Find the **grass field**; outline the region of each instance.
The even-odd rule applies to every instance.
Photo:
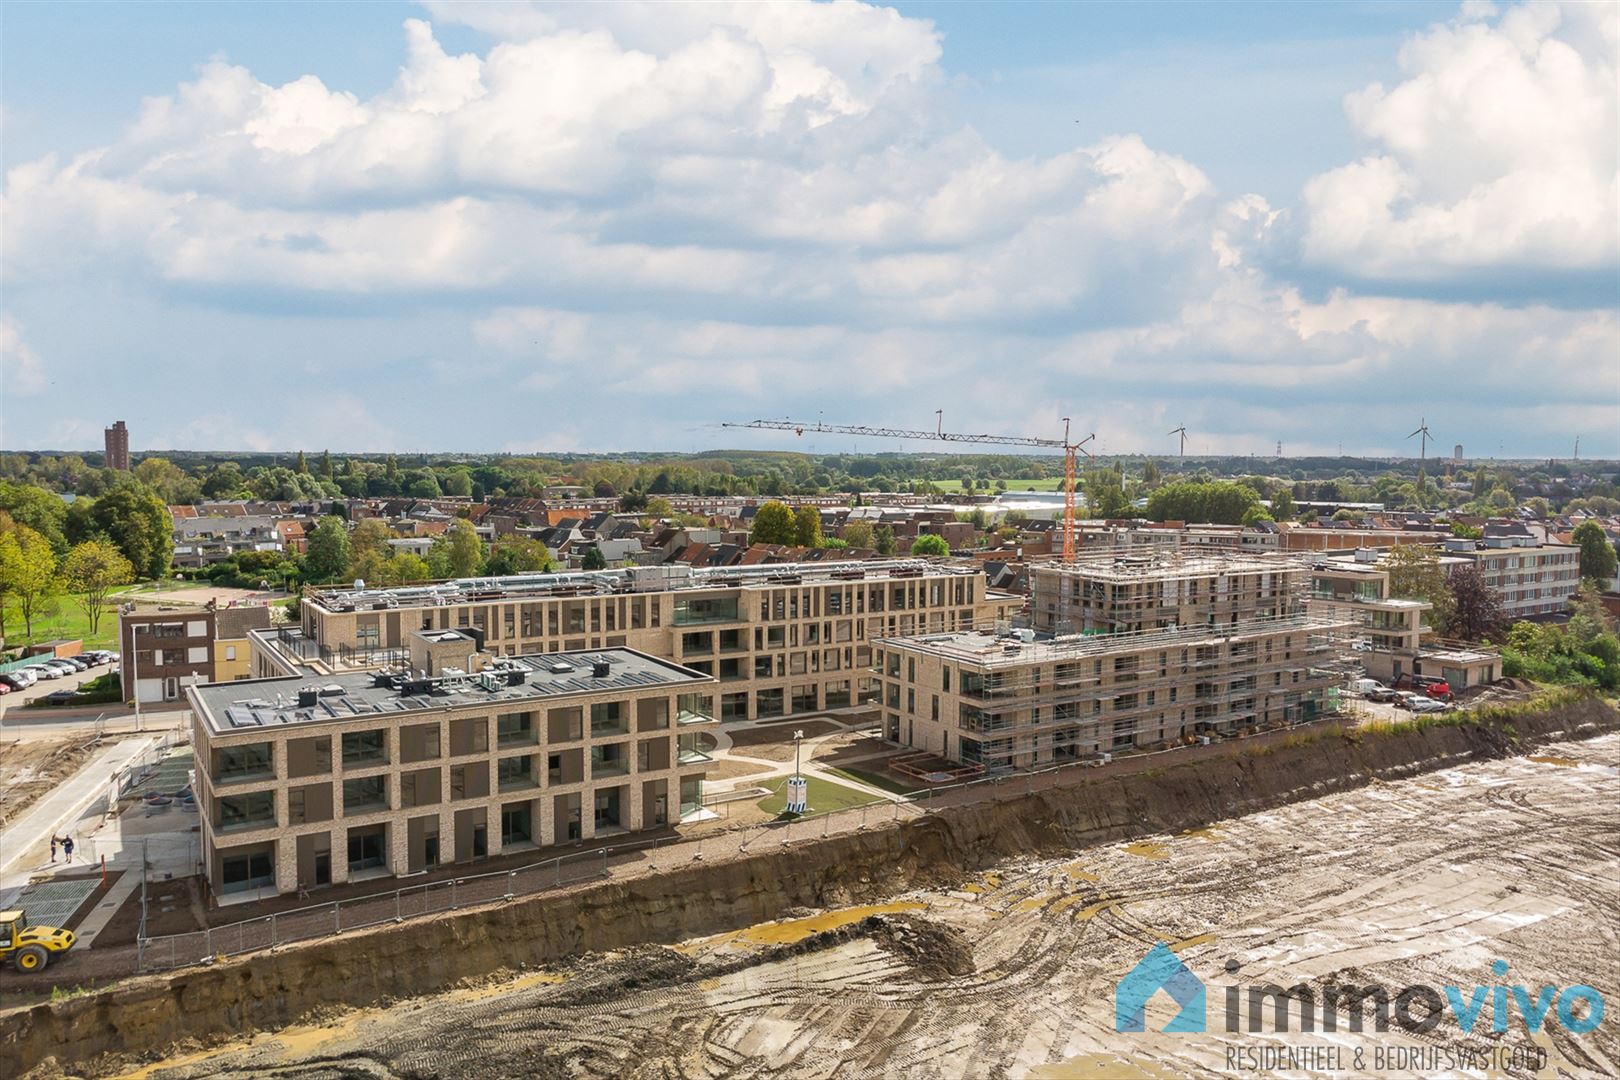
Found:
[[[33,623],[33,634],[25,633],[22,615],[14,603],[6,603],[4,618],[7,651],[26,645],[58,638],[82,639],[86,648],[113,648],[117,637],[118,617],[116,607],[110,604],[103,609],[97,634],[90,635],[88,617],[75,596],[64,594],[56,599],[54,611],[43,615],[36,613]]]
[[[808,777],[808,804],[811,812],[824,812],[868,804],[880,800],[860,791],[814,777]],[[786,777],[773,782],[779,785],[775,793],[758,803],[759,808],[769,814],[780,814],[786,806],[787,792]]]
[[[902,782],[883,773],[851,768],[845,769],[823,766],[826,772],[873,787],[901,795],[911,795],[927,786],[914,782]]]
[[[1047,477],[1045,478],[1023,478],[1007,480],[1007,492],[1012,493],[1031,490],[1040,491],[1055,491],[1061,489],[1062,477]],[[961,480],[936,480],[931,482],[941,491],[951,493],[963,491]],[[985,491],[982,485],[977,491]],[[992,481],[992,492],[994,489],[994,481]],[[926,481],[915,481],[921,483]]]

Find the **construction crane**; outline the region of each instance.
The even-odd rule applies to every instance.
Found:
[[[1076,553],[1076,508],[1077,454],[1093,455],[1084,446],[1095,438],[1094,432],[1077,442],[1071,440],[1070,418],[1064,416],[1064,435],[1062,439],[986,434],[949,433],[943,431],[943,410],[936,410],[936,431],[917,430],[788,420],[756,420],[746,423],[722,423],[722,427],[788,431],[800,436],[806,433],[829,433],[900,439],[930,440],[964,444],[1007,445],[1060,448],[1064,454],[1064,477],[1063,561],[1073,563]]]

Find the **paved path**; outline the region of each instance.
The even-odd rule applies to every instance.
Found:
[[[18,883],[9,879],[20,876],[24,879],[42,864],[48,868],[47,857],[50,837],[71,824],[99,797],[107,793],[113,776],[157,741],[154,737],[140,736],[110,744],[97,753],[76,773],[30,807],[9,826],[0,831],[0,887]]]
[[[139,868],[124,867],[118,879],[94,909],[87,914],[75,931],[78,937],[77,947],[88,949],[126,900],[140,888],[142,877]]]

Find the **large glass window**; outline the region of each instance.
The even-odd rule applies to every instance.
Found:
[[[737,597],[733,595],[720,597],[678,597],[675,604],[675,624],[681,626],[730,621],[735,621],[739,618]]]
[[[227,783],[274,777],[273,746],[267,742],[217,747],[213,751],[213,777],[216,782]]]
[[[537,733],[532,712],[497,715],[498,746],[504,747],[522,745],[534,745],[537,741]]]
[[[380,729],[364,731],[343,733],[342,740],[343,763],[345,768],[363,768],[387,763],[386,733]]]
[[[591,706],[591,733],[593,737],[624,734],[628,732],[628,718],[622,702],[597,703]]]
[[[713,695],[704,693],[685,693],[678,696],[678,723],[692,723],[713,720]]]
[[[539,786],[534,755],[524,755],[516,757],[503,758],[498,761],[498,778],[499,790],[506,791],[522,788],[531,788]]]
[[[598,778],[622,775],[628,772],[629,764],[626,743],[614,743],[591,747],[591,776],[593,780]]]
[[[269,791],[259,791],[217,797],[215,801],[216,812],[215,819],[216,828],[222,832],[243,830],[276,826],[274,793]]]
[[[343,811],[346,817],[388,808],[386,776],[374,776],[362,778],[345,780],[343,784]]]

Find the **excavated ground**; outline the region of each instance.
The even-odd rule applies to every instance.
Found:
[[[1151,1030],[1169,1018],[1150,1009],[1146,1035],[1114,1032],[1112,986],[1157,941],[1167,942],[1208,985],[1215,1020],[1230,958],[1251,982],[1318,983],[1350,974],[1387,985],[1589,984],[1620,1003],[1620,855],[1614,836],[1620,734],[1558,744],[1547,752],[1506,757],[1542,741],[1616,726],[1612,709],[1591,702],[1499,727],[1443,727],[1366,739],[1333,738],[1002,802],[950,808],[902,826],[633,883],[617,884],[139,982],[103,995],[0,1016],[0,1046],[45,1077],[71,1058],[86,1076],[130,1072],[130,1047],[172,1046],[139,1074],[178,1080],[209,1076],[385,1077],[620,1076],[646,1077],[791,1076],[1216,1075],[1234,1038],[1253,1045],[1266,1035],[1169,1035]],[[1519,1023],[1499,1043],[1548,1053],[1554,1075],[1614,1075],[1620,1056],[1612,1020],[1590,1035],[1572,1036],[1555,1023],[1532,1035]],[[1452,1033],[1336,1036],[1337,1045],[1486,1050],[1493,1040]],[[269,1033],[206,1048],[195,1040],[233,1029]],[[1511,965],[1507,978],[1490,975],[1495,958]],[[333,1002],[378,1006],[338,1013]],[[1388,1075],[1433,1075],[1432,1066]],[[408,994],[460,985],[428,998]]]

